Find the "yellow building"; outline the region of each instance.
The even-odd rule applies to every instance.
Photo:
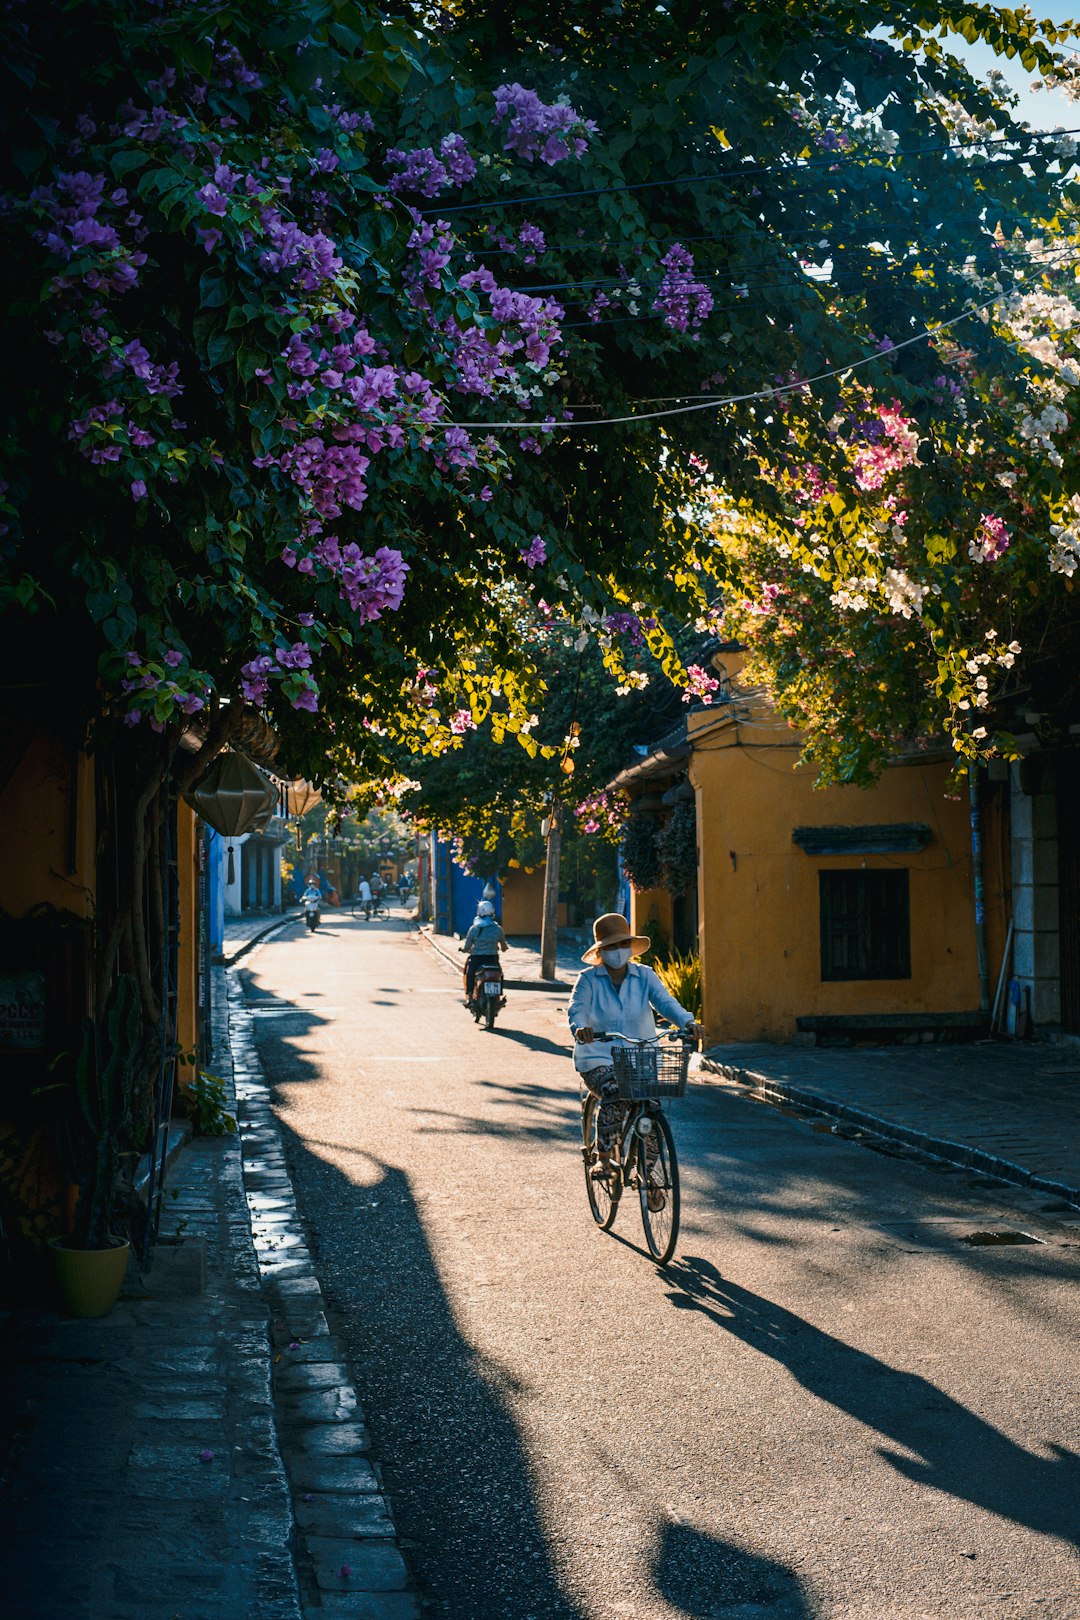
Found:
[[[107,987],[120,956],[110,930],[131,868],[131,843],[120,835],[115,808],[129,786],[116,766],[116,750],[89,751],[80,726],[62,714],[8,714],[0,722],[0,1052],[6,1079],[0,1115],[0,1270],[19,1262],[30,1247],[59,1232],[70,1217],[70,1197],[53,1148],[58,1107],[82,1038],[82,1019],[97,1017],[103,976]],[[175,882],[171,936],[175,949],[175,999],[171,1004],[176,1044],[183,1055],[192,1056],[200,1043],[200,985],[199,874],[201,825],[183,800],[176,802],[172,859]],[[176,1078],[182,1086],[194,1070],[180,1066]],[[148,883],[163,881],[151,858]]]
[[[646,811],[661,819],[692,788],[697,821],[697,935],[703,963],[704,1019],[710,1041],[906,1035],[910,1038],[980,1028],[981,985],[977,954],[970,818],[967,798],[950,793],[950,759],[941,754],[914,755],[888,769],[874,788],[814,788],[815,770],[799,764],[800,738],[773,713],[765,695],[738,685],[739,656],[730,652],[721,658],[727,679],[723,702],[689,715],[684,733],[617,779]],[[995,974],[1001,958],[1008,873],[1007,783],[984,786],[983,825],[988,961]],[[634,928],[654,918],[678,943],[678,908],[686,915],[695,897],[656,890],[633,894]]]

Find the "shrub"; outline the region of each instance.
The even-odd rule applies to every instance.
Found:
[[[702,965],[700,956],[697,952],[673,953],[665,961],[654,963],[655,970],[668,992],[700,1022],[702,1014]]]
[[[662,879],[662,866],[657,844],[657,816],[648,812],[638,811],[628,818],[624,831],[621,861],[634,890],[643,891],[658,887]]]
[[[698,865],[696,821],[696,810],[693,801],[685,801],[677,804],[666,822],[662,826],[656,836],[656,848],[662,868],[662,880],[671,895],[679,896],[695,885]]]
[[[184,1102],[192,1120],[196,1135],[218,1136],[235,1133],[237,1129],[236,1119],[225,1109],[226,1091],[224,1080],[205,1071],[200,1071],[184,1093]]]

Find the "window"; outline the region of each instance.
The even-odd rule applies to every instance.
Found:
[[[909,873],[905,870],[845,870],[820,872],[821,980],[825,981],[911,978],[909,907]]]

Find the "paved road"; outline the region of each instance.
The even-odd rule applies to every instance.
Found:
[[[1021,1220],[1044,1244],[971,1249],[961,1237],[1010,1215],[1009,1190],[979,1188],[975,1176],[891,1159],[722,1088],[697,1087],[674,1115],[684,1169],[684,1224],[679,1257],[663,1274],[643,1256],[637,1210],[623,1209],[613,1237],[598,1233],[588,1217],[576,1140],[576,1086],[566,1054],[565,997],[518,993],[491,1034],[476,1028],[463,1010],[454,977],[400,921],[375,926],[335,917],[313,937],[287,928],[244,964],[261,1049],[325,1290],[350,1353],[401,1533],[430,1614],[461,1620],[809,1620],[1080,1620],[1080,1407],[1075,1358],[1080,1236],[1052,1217]]]

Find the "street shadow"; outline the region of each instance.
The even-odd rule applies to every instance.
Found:
[[[653,1575],[658,1591],[691,1620],[712,1620],[719,1615],[759,1615],[763,1620],[811,1620],[812,1615],[795,1574],[784,1566],[708,1535],[688,1525],[664,1522],[660,1550]],[[703,1607],[702,1594],[707,1594]]]
[[[533,1492],[529,1463],[507,1404],[515,1394],[513,1376],[472,1347],[460,1334],[436,1268],[406,1174],[369,1158],[362,1186],[310,1151],[309,1144],[281,1122],[282,1137],[300,1202],[313,1234],[317,1268],[336,1331],[343,1340],[410,1568],[434,1611],[457,1620],[521,1620],[541,1614],[554,1620],[584,1620],[583,1611],[564,1593],[552,1563]]]
[[[699,1312],[720,1328],[782,1364],[803,1387],[910,1454],[905,1455],[886,1444],[878,1446],[878,1454],[906,1478],[971,1503],[1016,1524],[1072,1544],[1080,1544],[1080,1454],[1048,1442],[1049,1457],[1030,1452],[920,1375],[896,1369],[828,1334],[783,1307],[727,1280],[708,1259],[686,1256],[669,1265],[664,1278],[676,1287],[667,1297],[676,1309]]]
[[[553,1054],[568,1061],[572,1055],[572,1045],[568,1036],[567,1041],[561,1044],[543,1036],[531,1034],[527,1032],[497,1024],[492,1033],[527,1049],[532,1052]]]

